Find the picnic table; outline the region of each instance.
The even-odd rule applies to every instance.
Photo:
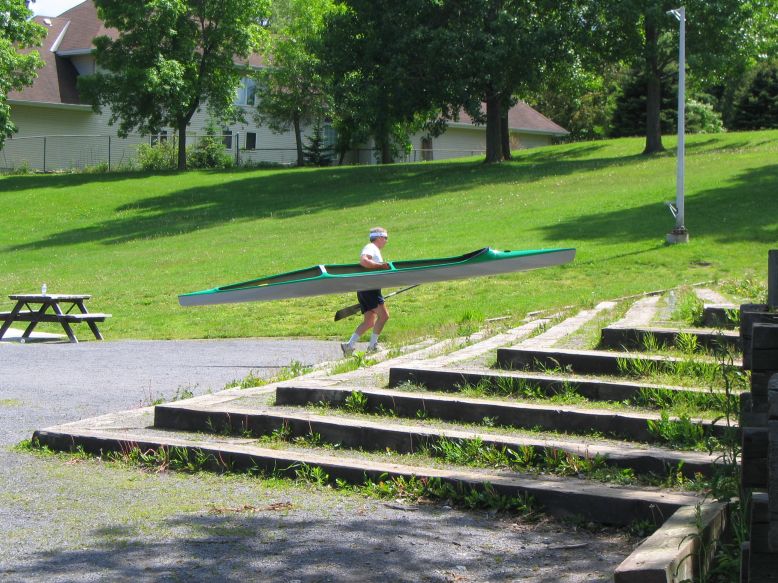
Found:
[[[14,322],[28,322],[27,326],[21,337],[22,342],[26,341],[37,325],[42,322],[60,323],[72,344],[78,341],[70,325],[84,322],[88,324],[96,339],[103,339],[96,322],[102,322],[112,314],[96,313],[88,312],[85,303],[92,295],[74,294],[9,294],[10,299],[16,301],[14,308],[8,312],[0,312],[0,321],[5,321],[0,328],[0,341]]]

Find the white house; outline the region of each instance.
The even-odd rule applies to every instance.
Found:
[[[108,113],[97,114],[80,99],[76,83],[78,76],[93,73],[95,68],[92,39],[100,35],[116,36],[117,30],[106,28],[99,19],[92,0],[87,0],[56,17],[37,16],[34,20],[47,28],[47,35],[39,52],[45,64],[33,85],[8,96],[12,120],[19,130],[0,151],[0,168],[13,168],[26,165],[36,169],[50,170],[89,166],[108,161],[113,166],[128,162],[138,145],[159,137],[132,135],[125,139],[118,138],[115,127],[108,125]],[[224,125],[225,145],[243,161],[263,161],[290,164],[297,160],[293,133],[275,134],[265,127],[257,125],[253,118],[254,93],[252,80],[245,79],[236,95],[236,104],[245,109],[246,122]],[[411,161],[449,158],[479,154],[485,150],[485,128],[472,123],[464,113],[459,122],[450,124],[446,132],[438,138],[430,139],[420,134],[413,137]],[[521,101],[509,113],[512,148],[526,148],[550,144],[555,137],[565,136],[568,132]],[[208,112],[204,108],[195,114],[189,127],[193,135],[202,135],[208,120]],[[352,152],[348,162],[371,163],[376,160],[369,149]],[[252,67],[263,66],[256,54],[248,61]],[[333,137],[332,129],[325,126],[325,136]],[[174,130],[170,129],[163,134],[174,135]]]

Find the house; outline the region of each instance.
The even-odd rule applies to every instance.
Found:
[[[156,136],[131,135],[126,138],[118,138],[115,127],[108,125],[109,113],[96,114],[80,97],[76,82],[79,75],[92,74],[95,69],[92,40],[96,36],[118,34],[115,29],[106,28],[99,18],[92,0],[87,0],[56,17],[34,17],[48,32],[39,53],[45,64],[32,86],[9,94],[8,101],[11,107],[11,118],[19,130],[0,151],[0,168],[8,169],[28,165],[32,168],[44,170],[76,168],[108,162],[113,167],[129,162],[139,144],[175,135],[171,128]],[[236,93],[236,104],[244,110],[246,121],[222,125],[225,146],[242,161],[292,164],[297,160],[293,133],[276,134],[254,122],[254,82],[246,77]],[[439,137],[431,139],[420,134],[413,137],[410,161],[448,158],[481,154],[485,149],[485,129],[463,114],[459,122],[451,123],[447,131]],[[567,135],[565,130],[521,101],[509,113],[512,147],[519,148],[550,144],[555,137]],[[191,143],[202,134],[209,120],[207,110],[203,108],[195,114],[190,125]],[[347,162],[372,163],[376,160],[369,147],[354,151]],[[254,55],[249,61],[249,66],[262,67],[260,56]],[[325,127],[325,138],[334,139],[332,127]]]

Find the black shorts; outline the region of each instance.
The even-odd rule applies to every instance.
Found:
[[[369,290],[357,292],[357,298],[360,305],[361,311],[363,314],[369,311],[376,309],[379,305],[384,304],[384,298],[380,289],[375,290]]]

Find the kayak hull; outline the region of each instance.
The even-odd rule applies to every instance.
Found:
[[[339,265],[321,265],[306,269],[192,293],[179,295],[179,301],[182,306],[196,306],[257,301],[266,301],[361,291],[365,290],[404,286],[502,274],[564,264],[574,260],[576,249],[547,249],[532,251],[497,251],[486,248],[461,256],[448,258],[393,262],[388,270],[368,270],[357,264]]]

